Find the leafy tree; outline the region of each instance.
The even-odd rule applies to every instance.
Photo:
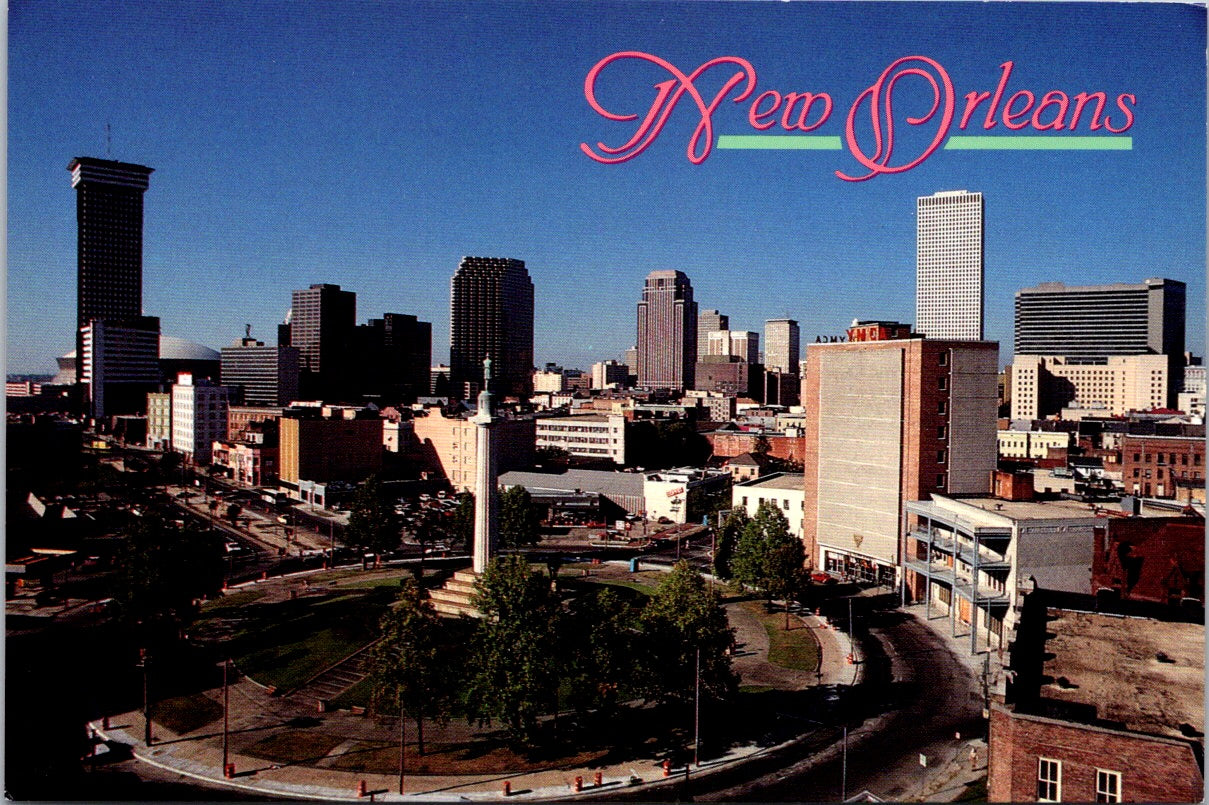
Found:
[[[397,548],[400,540],[398,524],[393,512],[387,505],[381,486],[376,476],[372,476],[357,490],[352,503],[348,525],[344,533],[344,540],[347,544],[360,549],[377,553],[385,552]]]
[[[706,696],[716,699],[729,699],[737,689],[737,678],[731,667],[729,652],[735,638],[716,592],[708,588],[702,576],[682,560],[664,579],[643,610],[639,623],[643,637],[644,650],[640,653],[641,675],[640,680],[647,697],[667,702],[691,702],[694,696],[697,653],[699,648],[701,689]]]
[[[744,526],[738,540],[732,565],[734,577],[742,583],[759,589],[772,598],[785,598],[787,625],[789,600],[797,594],[803,582],[804,548],[800,540],[789,534],[788,522],[775,503],[764,501],[760,506],[755,517]]]
[[[527,561],[518,555],[496,557],[488,564],[471,602],[483,614],[472,642],[468,681],[465,687],[468,714],[483,724],[497,719],[505,725],[511,740],[531,746],[536,739],[538,719],[544,704],[552,700],[557,688],[557,631],[561,609],[547,579],[532,572]]]
[[[714,574],[720,578],[725,579],[732,578],[732,563],[740,533],[750,520],[745,509],[736,507],[732,509],[717,531],[715,542],[715,553],[713,561]]]
[[[500,502],[499,528],[500,546],[506,548],[516,548],[536,544],[540,537],[540,516],[529,492],[522,486],[517,485],[509,488],[501,495]]]
[[[569,704],[582,714],[594,709],[606,723],[619,709],[619,694],[631,688],[635,671],[636,634],[633,627],[637,620],[635,609],[614,590],[604,587],[577,597],[572,603],[561,643],[566,649],[563,654],[564,669],[571,691]]]
[[[469,492],[462,492],[457,497],[457,506],[453,509],[448,534],[452,539],[466,551],[471,551],[474,535],[475,501],[474,495]]]
[[[227,508],[226,513],[226,517],[233,525],[236,524],[238,517],[242,513],[242,509],[240,505],[236,503],[231,503]]]
[[[771,450],[771,444],[765,433],[761,432],[757,437],[751,452],[757,456],[767,457]]]
[[[139,519],[128,534],[120,552],[113,596],[118,619],[133,631],[144,646],[174,640],[196,615],[200,597],[218,593],[223,581],[223,540],[214,533],[174,527],[157,516],[149,514]]]
[[[709,443],[696,429],[692,423],[682,420],[673,420],[656,423],[648,421],[635,422],[627,429],[627,460],[629,464],[649,468],[663,468],[677,466],[695,466],[704,463],[710,453]]]
[[[412,579],[404,579],[398,601],[382,617],[380,624],[382,637],[370,650],[371,703],[377,712],[398,712],[400,716],[409,715],[416,720],[419,753],[424,755],[424,719],[429,718],[443,723],[448,720],[453,698],[450,670],[458,665],[449,661],[449,648],[442,643],[440,620],[426,595]]]
[[[564,467],[568,465],[571,457],[570,453],[563,448],[555,446],[543,446],[535,449],[533,460],[534,465],[539,466],[560,466]]]

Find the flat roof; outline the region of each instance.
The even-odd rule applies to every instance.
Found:
[[[1032,520],[1047,520],[1096,518],[1097,506],[1100,511],[1121,511],[1115,504],[1093,503],[1064,499],[1021,501],[1012,501],[990,496],[979,496],[952,498],[934,494],[932,504],[942,511],[951,513],[968,519],[993,525],[1002,525],[1002,518],[1013,522]],[[920,507],[919,503],[913,503],[914,507]]]
[[[804,482],[804,473],[775,473],[768,476],[757,478],[736,485],[745,488],[785,489],[804,493],[805,489]]]
[[[1086,705],[1095,708],[1095,719],[1121,723],[1128,730],[1180,739],[1191,737],[1180,727],[1185,724],[1200,732],[1204,727],[1205,625],[1130,618],[1050,608],[1046,631],[1054,635],[1045,642],[1046,656],[1053,657],[1044,662],[1043,674],[1055,681],[1041,687],[1041,695],[1047,699]]]
[[[514,471],[504,473],[499,476],[499,483],[510,486],[519,485],[528,488],[555,491],[572,491],[577,490],[609,495],[644,496],[644,474],[595,470],[569,469],[562,473],[545,473]]]

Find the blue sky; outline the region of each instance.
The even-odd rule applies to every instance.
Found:
[[[981,190],[986,196],[986,331],[1010,355],[1013,292],[1046,280],[1084,284],[1168,276],[1189,283],[1188,344],[1202,352],[1205,314],[1205,11],[1176,4],[576,3],[11,2],[9,14],[8,372],[52,372],[53,357],[73,347],[76,226],[67,164],[73,156],[106,156],[106,123],[112,128],[112,157],[155,167],[145,202],[144,312],[162,317],[162,332],[219,348],[242,336],[244,322],[270,343],[294,288],[330,281],[358,293],[358,321],[395,311],[433,322],[433,362],[448,361],[449,279],[463,254],[525,259],[536,288],[536,359],[583,367],[631,347],[643,277],[653,269],[680,269],[690,275],[700,307],[722,309],[735,329],[761,329],[766,318],[798,318],[805,342],[841,331],[854,317],[914,320],[915,197],[949,189]],[[686,72],[719,55],[750,60],[763,90],[828,92],[836,108],[817,134],[840,135],[851,103],[895,58],[926,55],[946,68],[958,95],[994,89],[1004,60],[1016,63],[1009,90],[1130,93],[1137,97],[1132,151],[940,151],[912,170],[859,183],[841,182],[833,172],[859,168],[841,151],[715,151],[702,165],[689,164],[684,149],[698,117],[682,102],[650,149],[623,165],[599,165],[579,152],[580,142],[621,145],[632,129],[597,116],[584,100],[584,76],[601,58],[625,49],[655,54]],[[645,112],[658,71],[627,63],[601,75],[601,99],[619,111]],[[751,134],[744,105],[725,104],[716,112],[715,134]],[[904,79],[902,115],[922,112]]]

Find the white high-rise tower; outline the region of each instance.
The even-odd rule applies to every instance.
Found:
[[[982,340],[984,336],[983,324],[984,302],[984,202],[982,194],[960,190],[940,192],[917,199],[917,270],[915,331],[931,338],[966,340]]]

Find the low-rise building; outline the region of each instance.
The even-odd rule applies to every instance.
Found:
[[[474,423],[461,416],[446,417],[438,408],[431,408],[423,415],[412,420],[414,436],[413,450],[422,466],[445,477],[457,491],[473,491],[477,461],[477,440]],[[535,422],[531,419],[503,419],[495,423],[498,472],[532,467],[535,442]]]
[[[1204,793],[1203,758],[1205,628],[1203,623],[1177,623],[1040,606],[1020,624],[1011,652],[1013,678],[1002,701],[991,704],[989,745],[988,800],[992,802],[1201,802]]]
[[[146,447],[163,451],[171,448],[172,436],[172,396],[170,392],[152,392],[147,395],[147,428]]]
[[[183,454],[186,462],[199,465],[211,464],[211,450],[214,441],[223,439],[227,431],[228,418],[227,387],[214,385],[206,379],[195,380],[191,375],[182,373],[172,388],[171,395],[172,449]]]
[[[561,417],[540,417],[535,420],[535,448],[561,448],[574,457],[602,460],[610,460],[619,465],[625,465],[626,419],[621,415],[591,414],[581,414]]]
[[[647,518],[652,519],[666,518],[676,523],[699,522],[717,496],[728,494],[731,484],[731,474],[725,470],[686,468],[674,468],[644,475],[644,495],[647,506]]]
[[[296,487],[300,482],[361,481],[381,469],[383,458],[382,420],[375,418],[347,419],[342,416],[327,417],[285,415],[279,423],[280,457],[279,476],[282,481]]]
[[[1187,435],[1154,435],[1126,434],[1121,441],[1123,485],[1127,494],[1161,498],[1178,498],[1180,488],[1205,487],[1205,446],[1204,429],[1201,425],[1198,431],[1189,431]]]
[[[516,471],[507,472],[498,476],[501,487],[523,486],[545,510],[547,519],[555,522],[606,523],[624,515],[642,515],[646,510],[643,476],[637,473],[576,469],[570,469],[557,474]]]
[[[972,654],[982,649],[1005,649],[1006,636],[1016,624],[1019,588],[1033,585],[1051,591],[1090,596],[1094,544],[1097,534],[1105,534],[1106,522],[1086,503],[1064,500],[1008,500],[987,496],[955,498],[933,493],[931,501],[908,501],[905,505],[908,527],[903,548],[906,600],[925,603],[930,612],[949,619],[952,634],[968,635]]]
[[[789,524],[789,531],[794,537],[801,539],[803,535],[803,517],[805,501],[804,474],[779,472],[738,483],[732,487],[732,507],[745,509],[749,517],[754,517],[760,505],[767,502],[777,507],[786,518]]]
[[[1024,431],[1007,429],[997,431],[998,454],[1000,458],[1039,459],[1047,459],[1050,450],[1068,450],[1072,443],[1072,434],[1068,432],[1038,431],[1028,430]]]

